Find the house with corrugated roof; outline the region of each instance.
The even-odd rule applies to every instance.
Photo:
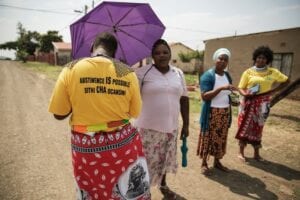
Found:
[[[71,55],[71,49],[72,51],[71,43],[59,42],[52,42],[52,44],[54,48],[54,64],[57,65],[61,65],[61,66],[71,61],[72,60]]]

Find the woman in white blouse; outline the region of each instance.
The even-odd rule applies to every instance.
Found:
[[[135,122],[135,126],[139,127],[142,138],[143,145],[149,169],[151,185],[158,185],[165,196],[167,191],[170,191],[166,182],[166,173],[169,172],[176,173],[177,167],[176,157],[179,113],[181,112],[183,123],[180,138],[188,137],[189,115],[189,101],[183,72],[179,69],[169,64],[171,57],[171,51],[169,46],[166,41],[159,39],[154,44],[152,50],[152,56],[154,63],[137,69],[136,72],[140,82],[140,88],[143,102],[142,111],[140,115]]]
[[[200,121],[201,128],[200,133],[197,153],[202,160],[201,169],[201,173],[205,175],[210,175],[210,173],[207,162],[209,155],[214,156],[214,167],[223,171],[229,171],[220,161],[226,153],[226,149],[228,130],[231,123],[231,113],[230,98],[229,96],[232,91],[237,89],[232,85],[232,81],[230,76],[226,69],[231,54],[227,48],[220,48],[214,53],[213,58],[215,65],[201,76],[200,81],[200,85],[202,101],[202,105]]]

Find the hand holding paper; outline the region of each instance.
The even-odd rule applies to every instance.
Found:
[[[257,84],[252,87],[248,89],[250,94],[255,94],[259,92],[260,86],[261,85]]]

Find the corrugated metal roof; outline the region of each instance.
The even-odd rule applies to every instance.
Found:
[[[58,42],[52,42],[53,45],[55,49],[60,50],[71,50],[72,49],[71,44],[72,43]]]

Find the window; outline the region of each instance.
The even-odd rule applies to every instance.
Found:
[[[292,67],[293,55],[292,53],[274,53],[274,59],[273,57],[272,67],[276,68],[289,77],[290,77]]]

